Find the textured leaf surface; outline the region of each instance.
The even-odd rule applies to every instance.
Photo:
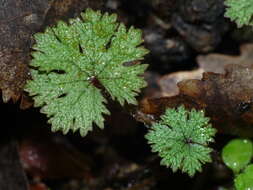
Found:
[[[51,25],[58,20],[71,18],[78,14],[87,7],[91,7],[97,9],[101,9],[104,0],[63,0],[59,1],[51,0],[38,0],[34,1],[26,0],[1,0],[0,3],[0,73],[0,88],[2,92],[2,96],[3,102],[7,102],[12,99],[15,103],[21,98],[20,107],[24,109],[32,106],[33,102],[27,97],[26,93],[23,93],[23,89],[27,80],[30,79],[28,64],[30,60],[31,47],[33,43],[33,38],[32,36],[35,32],[40,31],[46,26]]]
[[[223,148],[222,153],[222,158],[225,164],[236,173],[245,168],[248,163],[249,165],[250,160],[252,159],[253,153],[253,146],[251,141],[246,139],[235,139],[231,141]]]
[[[209,154],[212,150],[211,148],[207,147],[210,142],[213,142],[213,137],[215,134],[216,130],[212,128],[210,124],[208,124],[210,118],[204,117],[204,112],[195,110],[187,111],[182,105],[177,109],[167,109],[165,113],[161,118],[161,121],[152,125],[151,129],[145,137],[147,138],[149,144],[151,144],[152,150],[153,152],[157,152],[162,159],[160,164],[166,166],[171,167],[174,172],[180,169],[184,172],[189,174],[190,176],[194,175],[196,171],[201,171],[201,164],[212,161]]]
[[[249,164],[251,165],[248,165],[244,172],[237,176],[234,181],[235,183],[236,190],[253,190],[253,164]]]
[[[240,27],[244,25],[251,25],[253,24],[252,20],[253,10],[253,0],[226,0],[225,3],[226,4],[228,8],[226,10],[225,16],[230,18],[231,20],[236,22],[239,28]]]
[[[26,89],[35,100],[35,106],[42,106],[42,112],[46,114],[50,118],[49,121],[52,125],[52,130],[56,131],[60,130],[66,133],[70,130],[75,131],[79,129],[82,136],[92,129],[92,122],[103,128],[103,114],[110,114],[105,105],[106,101],[101,92],[105,90],[113,99],[118,101],[122,106],[125,102],[130,103],[136,103],[135,97],[142,87],[146,85],[144,79],[138,75],[143,74],[147,66],[136,63],[126,65],[126,63],[141,59],[148,51],[142,47],[139,47],[142,42],[141,32],[133,27],[127,30],[123,24],[116,23],[116,15],[103,14],[87,9],[87,11],[81,14],[81,18],[70,20],[69,25],[63,22],[59,22],[56,27],[47,29],[45,33],[35,34],[36,42],[34,48],[33,59],[30,65],[36,68],[31,71],[33,80],[28,82]]]

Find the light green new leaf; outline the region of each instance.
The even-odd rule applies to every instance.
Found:
[[[225,16],[230,18],[231,20],[236,22],[239,28],[240,27],[244,25],[253,25],[252,19],[253,11],[253,0],[226,0],[225,3],[226,7],[227,5]]]
[[[197,111],[193,108],[191,111],[187,111],[182,105],[178,109],[167,109],[165,113],[161,118],[160,122],[153,124],[150,130],[145,136],[152,148],[152,152],[157,152],[162,159],[160,164],[166,166],[171,167],[174,172],[180,169],[184,172],[189,174],[190,176],[194,175],[196,171],[201,171],[201,167],[203,163],[210,162],[211,160],[209,153],[213,150],[207,146],[209,143],[214,141],[213,137],[217,131],[209,125],[209,118],[205,117],[203,111]]]
[[[247,139],[232,139],[228,144],[223,147],[222,152],[222,157],[223,161],[229,168],[233,170],[233,172],[238,173],[248,165],[252,158],[253,154],[253,145],[251,141]]]
[[[253,164],[251,164],[247,166],[245,170],[234,179],[234,183],[235,183],[236,190],[253,190]]]
[[[103,114],[109,114],[108,110],[105,106],[106,100],[103,96],[101,91],[107,91],[111,98],[117,100],[122,106],[125,102],[135,104],[136,102],[135,97],[146,84],[142,76],[148,65],[136,63],[134,61],[143,59],[143,56],[149,52],[140,46],[143,41],[141,37],[141,31],[132,27],[128,31],[124,25],[116,22],[116,15],[102,14],[98,12],[88,9],[78,18],[70,20],[68,24],[60,22],[54,28],[47,28],[44,33],[35,34],[36,43],[32,49],[37,50],[32,54],[33,58],[30,65],[32,66],[31,72],[32,80],[28,81],[25,89],[34,98],[35,106],[42,106],[41,111],[47,115],[54,131],[62,130],[65,135],[70,130],[75,131],[80,130],[80,135],[85,136],[92,128],[93,122],[103,129],[104,123]]]

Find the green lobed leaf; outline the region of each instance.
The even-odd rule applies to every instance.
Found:
[[[231,169],[236,173],[240,172],[240,170],[244,169],[249,163],[251,161],[253,154],[253,145],[251,141],[247,139],[233,139],[224,146],[222,150],[222,158],[224,163]]]
[[[236,189],[237,190],[253,190],[253,164],[251,164],[247,166],[244,172],[238,175],[234,180],[235,185]]]
[[[159,122],[152,125],[146,136],[145,136],[151,146],[153,152],[157,152],[162,159],[160,164],[171,168],[175,173],[179,168],[183,172],[187,173],[192,177],[196,171],[201,171],[202,164],[212,161],[209,153],[213,150],[207,146],[209,143],[214,141],[213,137],[217,131],[209,125],[209,118],[205,117],[203,111],[197,111],[193,108],[191,111],[187,111],[182,105],[176,109],[167,109]]]
[[[104,125],[103,114],[110,114],[105,105],[107,102],[103,94],[108,93],[112,99],[117,100],[122,105],[127,102],[128,103],[137,104],[135,97],[146,84],[142,76],[148,65],[133,62],[141,59],[149,51],[141,46],[142,42],[141,31],[132,27],[128,29],[122,24],[116,22],[117,16],[114,14],[110,15],[107,13],[103,14],[99,11],[95,11],[88,9],[78,18],[70,20],[68,24],[60,21],[55,27],[49,28],[43,33],[39,33],[35,35],[36,44],[34,46],[33,58],[30,65],[32,66],[31,72],[32,80],[28,81],[25,89],[34,99],[36,107],[41,106],[41,112],[47,115],[54,131],[62,130],[65,135],[70,130],[75,131],[80,130],[80,135],[85,136],[92,128],[93,122],[102,129]]]
[[[225,3],[226,7],[227,5],[225,16],[230,18],[231,20],[236,22],[239,28],[240,27],[244,25],[253,25],[252,19],[253,11],[253,0],[226,0]]]

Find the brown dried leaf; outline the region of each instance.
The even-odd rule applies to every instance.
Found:
[[[15,102],[21,97],[24,85],[26,81],[29,77],[28,72],[28,68],[27,64],[29,60],[29,55],[31,44],[31,36],[35,31],[39,29],[43,22],[45,14],[50,6],[50,1],[48,0],[33,1],[25,0],[10,0],[8,1],[4,1],[0,3],[0,60],[0,88],[2,91],[3,102],[8,102],[11,98]],[[23,105],[20,107],[25,107],[27,106],[23,100]]]
[[[2,90],[2,97],[4,102],[8,102],[11,97],[15,103],[19,98],[20,98],[22,90],[22,88],[25,82],[28,77],[27,72],[28,74],[28,68],[26,64],[25,63],[28,59],[26,54],[25,56],[23,52],[11,52],[11,50],[3,49],[5,50],[0,51],[0,86]]]
[[[223,73],[224,75],[224,68],[226,65],[233,64],[243,64],[248,65],[252,64],[253,54],[253,44],[245,44],[240,47],[241,51],[241,55],[237,56],[228,55],[213,53],[214,54],[202,55],[197,57],[197,60],[199,67],[198,69],[191,71],[182,71],[168,74],[161,77],[157,82],[161,89],[160,96],[173,96],[178,94],[179,93],[179,89],[178,88],[177,83],[184,80],[193,79],[201,79],[202,77],[202,73],[205,72]],[[146,96],[149,97],[151,96]]]
[[[192,71],[185,71],[177,72],[166,75],[165,75],[159,79],[158,84],[160,86],[162,93],[161,91],[162,96],[173,96],[178,94],[179,93],[179,89],[178,88],[177,83],[183,80],[190,79],[201,79],[202,75],[202,74],[204,71],[204,70],[200,68]]]
[[[224,67],[229,64],[243,64],[248,65],[252,64],[253,56],[253,44],[245,44],[241,46],[240,49],[241,54],[238,56],[227,55],[215,53],[206,55],[204,56],[199,56],[197,57],[197,61],[201,69],[202,68],[204,71],[209,72],[220,73],[224,73]]]
[[[158,118],[159,115],[163,113],[164,109],[168,107],[175,107],[183,104],[189,108],[204,109],[206,113],[211,119],[213,126],[217,128],[221,132],[246,136],[253,136],[253,83],[253,65],[242,65],[234,64],[225,66],[225,74],[210,73],[206,72],[201,80],[195,79],[182,81],[178,84],[179,90],[179,94],[175,96],[152,99],[147,99],[141,103],[139,112],[143,115],[138,114],[142,121],[146,119],[146,123],[153,122],[153,118]]]

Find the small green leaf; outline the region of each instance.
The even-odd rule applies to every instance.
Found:
[[[212,150],[212,149],[208,147],[209,143],[214,141],[213,137],[217,131],[209,125],[209,118],[205,117],[203,111],[197,111],[193,108],[191,111],[187,111],[182,105],[178,109],[167,109],[165,113],[161,118],[161,121],[152,125],[151,129],[149,131],[145,136],[151,146],[153,152],[157,152],[162,159],[160,164],[166,166],[171,167],[174,172],[180,169],[184,172],[189,174],[189,176],[193,176],[196,171],[201,171],[202,164],[207,162],[211,162],[211,158],[209,154]]]
[[[238,175],[234,180],[235,186],[237,190],[253,190],[253,164],[251,164],[247,166],[244,172]]]
[[[231,20],[236,22],[239,28],[240,27],[244,25],[253,25],[252,19],[253,11],[253,0],[226,0],[225,3],[225,4],[227,7],[226,11],[225,16],[230,18]]]
[[[70,131],[75,131],[79,130],[81,135],[84,136],[91,130],[94,123],[100,128],[104,128],[104,120],[103,115],[110,113],[106,106],[107,101],[104,95],[108,95],[114,100],[118,101],[122,105],[125,103],[138,104],[135,97],[146,84],[142,75],[148,66],[135,61],[142,60],[144,55],[149,51],[141,46],[143,41],[141,31],[132,27],[128,29],[122,24],[116,22],[117,16],[114,14],[110,15],[107,13],[103,14],[99,11],[94,11],[88,8],[79,18],[73,19],[66,23],[60,21],[55,27],[49,28],[43,33],[39,33],[35,35],[36,44],[33,47],[34,51],[32,55],[33,59],[30,64],[32,67],[31,72],[32,80],[28,81],[25,89],[34,99],[35,103],[35,107],[42,106],[41,112],[47,115],[52,126],[53,131],[61,131],[65,134]]]
[[[236,139],[232,140],[223,148],[222,153],[222,158],[224,163],[231,169],[236,173],[240,172],[240,170],[244,169],[247,164],[249,164],[250,161],[253,155],[253,146],[251,141],[247,139]]]

